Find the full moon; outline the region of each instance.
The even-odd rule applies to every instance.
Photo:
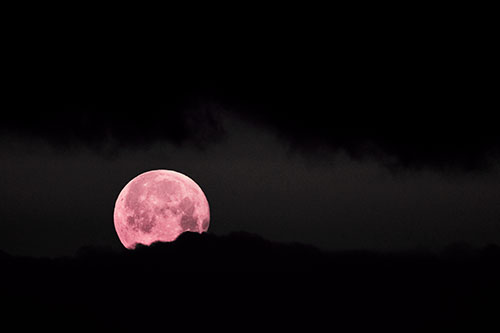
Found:
[[[167,242],[173,241],[182,233],[188,231],[201,233],[206,232],[209,226],[210,217],[209,204],[201,188],[190,178],[178,172],[167,170],[154,170],[140,174],[129,182],[121,191],[116,201],[114,212],[114,223],[116,231],[121,242],[127,249],[134,249],[137,244],[149,245],[156,241]]]

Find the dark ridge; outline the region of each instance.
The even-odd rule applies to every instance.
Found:
[[[417,252],[395,253],[380,253],[367,251],[327,252],[302,244],[272,242],[253,234],[240,232],[222,236],[208,234],[184,233],[173,243],[154,243],[150,247],[138,246],[136,250],[113,251],[107,248],[82,248],[74,258],[40,258],[16,257],[0,252],[0,291],[6,310],[4,318],[23,327],[34,324],[37,328],[48,327],[67,331],[105,329],[132,331],[148,329],[165,329],[174,324],[186,329],[215,329],[226,331],[239,330],[243,327],[255,330],[265,327],[275,329],[371,329],[378,327],[399,332],[426,331],[461,328],[480,330],[485,325],[494,324],[499,309],[500,289],[500,247],[493,245],[477,250],[457,243],[439,254]]]

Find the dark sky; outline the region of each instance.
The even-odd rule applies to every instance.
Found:
[[[224,43],[205,36],[179,44],[144,41],[142,45],[133,47],[123,39],[86,39],[80,34],[46,40],[33,33],[9,53],[0,127],[0,249],[16,254],[35,255],[67,255],[84,246],[120,246],[112,221],[114,201],[124,185],[137,174],[153,169],[172,169],[186,174],[200,185],[209,200],[212,217],[210,231],[219,234],[243,230],[274,240],[303,242],[327,249],[374,249],[395,250],[420,248],[439,249],[458,240],[480,246],[500,242],[500,137],[492,111],[498,110],[487,64],[493,57],[487,38],[448,28],[436,29],[352,29],[347,33],[301,34],[300,28],[264,34],[255,31],[226,36]]]

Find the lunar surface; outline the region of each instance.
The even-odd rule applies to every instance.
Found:
[[[156,241],[169,242],[173,241],[182,233],[188,231],[201,233],[207,231],[210,219],[209,204],[201,188],[190,178],[180,173],[169,170],[155,170],[141,174],[133,179],[123,188],[116,201],[114,212],[114,223],[116,231],[122,244],[129,249],[134,249],[137,244],[149,245]]]

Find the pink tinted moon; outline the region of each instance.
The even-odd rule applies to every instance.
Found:
[[[114,223],[116,231],[121,242],[127,249],[134,249],[137,244],[149,245],[154,242],[172,242],[182,233],[188,231],[201,233],[207,231],[210,219],[209,204],[201,188],[190,178],[180,173],[169,170],[153,170],[139,175],[133,179],[123,188],[116,201],[114,212]]]

